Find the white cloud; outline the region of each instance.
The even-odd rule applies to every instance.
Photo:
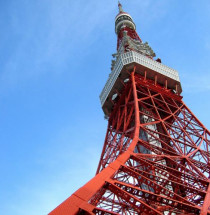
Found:
[[[182,80],[182,84],[184,92],[189,93],[194,93],[209,92],[210,90],[210,84],[209,79],[210,81],[210,75],[208,74],[190,74],[192,75],[183,76]]]
[[[35,78],[47,72],[53,72],[57,74],[64,72],[62,68],[68,63],[76,62],[75,53],[80,53],[80,57],[82,57],[82,51],[85,55],[85,51],[89,48],[96,38],[97,28],[100,28],[100,25],[106,25],[106,19],[112,12],[112,8],[117,6],[113,4],[107,5],[107,7],[103,7],[104,2],[96,1],[89,1],[88,4],[83,0],[77,1],[59,0],[49,1],[41,1],[40,6],[37,2],[30,15],[31,5],[29,4],[23,4],[22,13],[26,16],[24,21],[21,13],[18,8],[16,9],[10,5],[9,13],[11,14],[10,27],[8,32],[8,37],[11,30],[18,38],[14,47],[7,60],[1,66],[0,84],[2,89],[3,85],[6,88],[15,86],[19,82]],[[36,11],[37,7],[41,7],[41,13]]]

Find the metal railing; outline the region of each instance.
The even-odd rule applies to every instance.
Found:
[[[107,98],[123,67],[124,66],[134,62],[141,65],[154,71],[178,82],[180,82],[179,76],[177,71],[169,67],[147,57],[139,53],[132,51],[121,54],[117,59],[114,68],[109,77],[100,95],[101,106],[102,105],[103,106],[105,101]]]

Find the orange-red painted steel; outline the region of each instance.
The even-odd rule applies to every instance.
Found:
[[[112,113],[109,118],[108,128],[102,153],[96,176],[50,213],[49,215],[103,214],[117,215],[118,214],[130,214],[134,215],[141,214],[155,214],[199,214],[203,215],[210,214],[210,133],[183,102],[181,97],[163,86],[160,86],[153,81],[136,74],[135,69],[130,72],[130,81],[125,84],[125,86],[118,99],[114,100],[115,104]]]

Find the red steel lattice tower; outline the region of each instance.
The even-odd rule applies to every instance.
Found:
[[[113,55],[112,70],[100,97],[103,110],[108,120],[108,127],[104,145],[97,171],[96,176],[82,187],[49,214],[50,215],[67,215],[82,214],[115,215],[119,214],[128,215],[167,214],[171,215],[182,214],[210,214],[210,133],[183,102],[181,94],[182,90],[177,71],[162,64],[160,59],[154,60],[155,54],[148,43],[143,43],[136,31],[136,27],[131,16],[123,11],[121,4],[119,2],[119,12],[115,20],[115,30],[118,37],[117,48],[117,53]]]

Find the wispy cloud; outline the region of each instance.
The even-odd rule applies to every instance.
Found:
[[[108,17],[112,10],[113,4],[100,10],[103,6],[103,2],[90,1],[88,4],[83,0],[77,1],[58,0],[50,1],[45,0],[40,3],[22,4],[22,8],[15,7],[12,3],[9,5],[8,12],[11,16],[8,32],[11,31],[18,36],[15,47],[12,48],[8,58],[0,67],[1,71],[0,81],[2,86],[13,86],[18,82],[36,77],[46,72],[59,74],[66,70],[65,66],[76,62],[75,56],[75,52],[80,53],[87,51],[91,46],[97,36],[100,25],[106,25],[105,17]],[[23,19],[22,14],[26,16],[25,20]]]
[[[210,81],[210,75],[205,73],[206,74],[193,74],[185,76],[183,76],[182,81],[182,85],[184,89],[184,92],[189,93],[194,93],[209,92],[210,90],[210,84],[209,79]]]

